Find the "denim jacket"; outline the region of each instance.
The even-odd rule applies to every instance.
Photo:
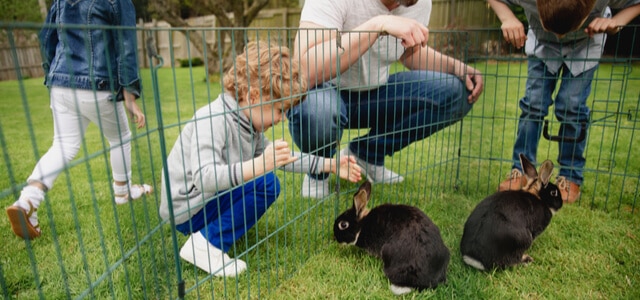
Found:
[[[138,72],[137,49],[137,35],[134,28],[136,24],[135,10],[131,0],[54,0],[44,26],[39,35],[43,57],[43,66],[45,74],[45,85],[49,87],[53,86],[104,91],[112,91],[116,96],[115,100],[123,100],[122,87],[139,98],[141,86]]]

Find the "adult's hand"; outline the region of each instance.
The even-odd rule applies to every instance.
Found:
[[[425,25],[415,20],[398,16],[384,15],[373,18],[371,21],[378,22],[380,30],[382,34],[388,34],[401,40],[403,47],[410,48],[420,44],[424,48],[427,44],[429,36],[429,30]]]
[[[465,84],[466,88],[470,91],[468,98],[468,102],[471,104],[475,103],[479,98],[483,90],[484,86],[483,78],[481,73],[477,69],[467,66],[467,71],[465,77]]]

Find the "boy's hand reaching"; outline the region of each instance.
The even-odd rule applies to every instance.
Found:
[[[333,173],[339,175],[340,178],[347,180],[351,182],[358,182],[362,179],[361,174],[361,170],[360,166],[356,163],[356,158],[352,156],[340,156],[340,161],[336,166],[335,160],[332,160],[331,168]],[[339,172],[337,171],[339,167]]]
[[[268,145],[262,155],[264,159],[264,165],[266,169],[270,171],[274,169],[296,161],[298,157],[292,155],[292,152],[287,142],[283,139],[279,139]]]

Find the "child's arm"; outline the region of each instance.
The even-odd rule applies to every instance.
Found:
[[[139,129],[144,127],[146,122],[145,115],[136,103],[135,95],[123,88],[123,92],[124,96],[126,109],[127,109],[133,122],[138,126],[135,126]]]
[[[255,178],[263,175],[277,168],[281,168],[286,171],[300,173],[306,173],[310,172],[315,174],[326,173],[333,173],[337,175],[341,178],[353,182],[357,182],[361,180],[361,168],[357,165],[355,157],[349,156],[350,157],[341,156],[339,164],[336,159],[320,157],[315,155],[303,154],[299,152],[293,152],[286,141],[280,139],[268,144],[263,153],[253,159],[243,162],[241,166],[242,170],[243,181],[249,181]],[[308,156],[300,159],[303,155]]]
[[[56,6],[57,5],[53,4],[50,9],[45,21],[45,25],[48,25],[41,30],[39,34],[40,43],[42,51],[41,52],[43,56],[43,62],[42,66],[44,70],[45,80],[45,84],[48,77],[51,62],[55,55],[57,45],[59,41],[57,33],[57,28],[53,25],[57,25],[57,11]]]
[[[135,30],[137,23],[135,9],[131,1],[117,1],[115,9],[117,13],[111,21],[111,25],[129,27],[125,29],[120,29],[113,32],[114,44],[114,48],[116,57],[117,65],[113,67],[113,77],[117,79],[119,84],[137,98],[140,97],[141,89],[141,81],[139,76],[138,57],[137,34]]]
[[[351,182],[359,182],[361,179],[361,168],[357,164],[355,156],[340,156],[340,161],[338,164],[336,159],[325,159],[323,171],[329,173],[333,173],[337,175],[341,178],[347,180]]]
[[[263,175],[277,168],[291,163],[299,159],[298,157],[292,156],[292,152],[287,142],[283,140],[276,140],[275,142],[269,143],[262,154],[254,159],[243,162],[242,165],[243,180],[248,181],[252,179]]]
[[[503,34],[504,39],[508,42],[513,45],[517,48],[522,48],[524,45],[527,38],[524,28],[524,25],[517,18],[513,13],[509,6],[503,2],[499,0],[487,0],[489,4],[492,8],[502,23],[501,27]]]
[[[275,143],[283,143],[287,145],[287,151],[291,158],[291,159],[288,163],[277,165],[282,169],[289,172],[318,174],[325,173],[332,173],[337,175],[341,178],[353,182],[357,182],[361,180],[361,168],[357,165],[355,156],[341,156],[339,163],[337,159],[320,157],[312,154],[297,152],[291,152],[286,141],[282,140],[279,140]]]
[[[635,4],[637,5],[630,6],[621,10],[615,15],[611,18],[596,18],[591,22],[587,28],[585,28],[585,33],[589,34],[590,37],[597,33],[601,33],[605,32],[608,34],[615,34],[620,31],[623,26],[628,24],[632,20],[640,14],[640,4]]]
[[[469,92],[468,99],[468,103],[473,104],[478,100],[483,90],[484,86],[483,80],[481,72],[459,60],[444,54],[430,47],[417,46],[412,48],[407,48],[400,58],[401,63],[410,70],[429,70],[451,74],[459,78],[465,85]]]

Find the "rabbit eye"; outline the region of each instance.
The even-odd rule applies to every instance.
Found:
[[[557,190],[553,190],[552,192],[551,190],[551,194],[553,197],[557,197],[558,195],[558,191]]]
[[[348,228],[349,226],[349,222],[347,221],[341,221],[338,223],[338,227],[340,230],[344,230]]]

